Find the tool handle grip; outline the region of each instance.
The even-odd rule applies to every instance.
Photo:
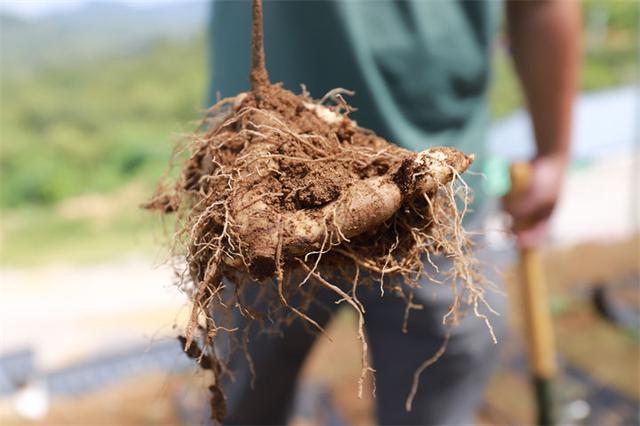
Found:
[[[550,378],[556,375],[557,368],[551,314],[549,310],[546,278],[544,273],[543,260],[538,248],[522,248],[520,252],[520,274],[524,307],[525,323],[530,350],[532,367],[536,376],[543,378]],[[513,163],[510,170],[512,188],[510,196],[515,197],[522,196],[530,186],[533,176],[533,171],[529,163]]]
[[[517,197],[525,193],[529,187],[533,179],[533,170],[530,164],[525,162],[516,162],[511,164],[510,171],[511,188],[510,195]]]

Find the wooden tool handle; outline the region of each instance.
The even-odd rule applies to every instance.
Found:
[[[548,304],[547,286],[541,254],[537,248],[522,248],[520,252],[520,278],[521,276],[525,319],[529,344],[532,367],[536,376],[543,379],[549,379],[556,374],[557,369],[554,340],[551,317]],[[518,197],[525,193],[531,183],[533,175],[531,166],[527,163],[514,163],[511,167],[510,171],[512,187],[510,197]]]

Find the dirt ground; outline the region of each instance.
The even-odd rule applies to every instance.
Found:
[[[638,246],[640,239],[636,237],[623,242],[610,245],[591,244],[546,253],[546,261],[552,290],[556,337],[561,358],[587,372],[590,377],[632,399],[640,400],[639,375],[640,348],[636,339],[605,321],[595,312],[586,296],[591,285],[596,282],[609,283],[638,271]],[[187,374],[155,374],[133,378],[79,398],[59,398],[52,400],[49,414],[38,424],[170,424],[202,421],[197,419],[206,397],[203,375],[194,371]],[[354,326],[354,317],[346,309],[337,316],[329,330],[333,343],[320,338],[305,366],[303,378],[306,382],[325,383],[338,414],[349,424],[364,425],[374,423],[372,394],[368,391],[360,401],[357,397],[357,379],[359,372],[359,349]],[[532,422],[533,406],[530,397],[526,372],[515,372],[507,363],[513,356],[522,352],[523,346],[519,316],[517,286],[512,283],[509,288],[512,305],[512,334],[508,342],[504,342],[504,362],[494,376],[487,392],[479,422],[483,424],[519,424]],[[0,400],[0,419],[2,424],[24,424],[33,423],[17,416],[10,399]],[[197,417],[185,418],[184,407],[191,407]],[[307,419],[298,419],[297,424],[310,424]],[[610,424],[618,424],[614,413]]]

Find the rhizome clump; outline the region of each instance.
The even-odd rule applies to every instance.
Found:
[[[278,329],[290,321],[299,320],[322,332],[320,325],[305,313],[317,288],[324,287],[336,293],[337,300],[348,303],[358,314],[358,337],[362,345],[362,369],[359,385],[360,396],[365,375],[373,371],[367,361],[367,342],[363,330],[364,308],[357,297],[357,287],[378,285],[381,292],[390,291],[406,300],[405,321],[413,307],[413,291],[427,274],[424,265],[434,253],[451,257],[453,264],[447,280],[455,294],[455,301],[443,320],[453,324],[467,307],[491,327],[487,317],[478,310],[479,303],[488,307],[483,296],[489,285],[480,275],[461,221],[471,197],[462,177],[474,158],[452,148],[439,147],[416,153],[401,148],[358,126],[349,116],[351,109],[342,96],[349,91],[337,88],[317,102],[306,93],[296,94],[269,82],[264,62],[261,1],[255,0],[253,4],[251,91],[221,100],[209,110],[188,147],[189,157],[182,163],[179,177],[173,182],[163,182],[145,207],[165,214],[174,213],[178,218],[173,248],[174,256],[185,260],[177,267],[181,285],[190,295],[193,309],[182,340],[185,352],[214,374],[210,388],[213,418],[220,423],[225,416],[225,398],[220,383],[221,375],[229,373],[215,346],[219,333],[227,333],[234,349],[245,349],[248,330],[236,330],[230,316],[234,310],[262,327]],[[260,296],[249,301],[242,296],[248,285],[260,285]],[[406,405],[409,410],[420,372],[433,360],[427,360],[417,373]],[[454,283],[462,282],[462,292]]]

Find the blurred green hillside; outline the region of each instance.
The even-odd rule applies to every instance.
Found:
[[[640,3],[630,0],[585,0],[581,2],[584,28],[583,45],[585,55],[581,78],[581,90],[592,91],[637,82],[640,77],[640,48],[639,43]],[[523,100],[518,83],[512,70],[505,43],[501,41],[502,47],[496,56],[494,64],[494,83],[490,96],[490,103],[494,119],[501,118],[522,106]]]
[[[0,242],[0,263],[17,264],[66,260],[95,260],[134,250],[148,250],[156,237],[161,237],[158,221],[137,206],[151,194],[154,185],[165,170],[174,145],[180,137],[190,132],[202,112],[205,89],[204,20],[202,5],[187,13],[164,7],[148,12],[147,20],[141,20],[140,12],[121,5],[91,4],[73,13],[32,22],[0,15],[2,41],[0,83],[0,207],[2,211]],[[179,21],[169,27],[165,25],[172,19]]]
[[[80,193],[111,191],[134,179],[149,180],[158,176],[166,165],[172,141],[179,132],[188,130],[200,114],[204,90],[204,73],[203,36],[186,43],[159,41],[142,54],[125,57],[110,57],[76,66],[44,69],[27,78],[3,76],[1,83],[4,102],[0,119],[3,145],[0,161],[2,172],[2,187],[0,203],[3,207],[16,207],[27,204],[50,205]]]
[[[0,241],[0,264],[14,264],[66,260],[93,260],[133,250],[149,250],[156,220],[136,207],[151,193],[154,184],[165,169],[173,146],[179,136],[192,130],[202,111],[206,82],[204,19],[199,11],[175,16],[166,11],[148,19],[127,17],[127,10],[110,11],[105,2],[101,8],[76,18],[82,25],[71,25],[74,20],[70,16],[53,17],[47,22],[25,22],[6,16],[1,17],[2,45],[0,68],[0,207],[2,214]],[[592,90],[627,83],[637,78],[637,40],[638,6],[632,2],[586,2],[585,6],[587,59],[583,77],[583,89]],[[491,105],[495,117],[502,117],[521,105],[522,101],[504,49],[499,49]],[[166,24],[181,19],[182,25]]]
[[[107,56],[123,56],[144,53],[153,42],[159,38],[186,41],[202,31],[210,7],[206,0],[193,0],[188,3],[165,3],[159,2],[151,7],[139,8],[116,2],[92,1],[77,9],[55,12],[40,18],[28,19],[0,12],[0,45],[2,49],[3,72],[30,74],[38,73],[42,67],[73,65],[94,61]]]
[[[0,156],[0,204],[3,209],[2,260],[21,259],[25,250],[29,259],[31,250],[41,252],[40,240],[52,250],[58,250],[56,243],[81,235],[87,235],[92,221],[97,218],[103,223],[102,229],[109,229],[108,224],[119,225],[124,217],[138,217],[137,206],[150,192],[153,184],[166,168],[172,147],[181,134],[189,132],[202,110],[205,64],[204,37],[200,35],[186,42],[156,40],[144,53],[123,57],[108,57],[74,66],[43,68],[31,76],[1,74],[2,111],[0,122],[2,149]],[[128,202],[106,216],[104,212],[95,212],[96,206],[114,204],[108,197],[116,197],[126,186],[139,188]],[[68,217],[61,217],[62,202],[84,194],[103,194],[103,201],[88,200]],[[98,232],[82,249],[95,249],[105,241],[100,238],[109,237]]]

